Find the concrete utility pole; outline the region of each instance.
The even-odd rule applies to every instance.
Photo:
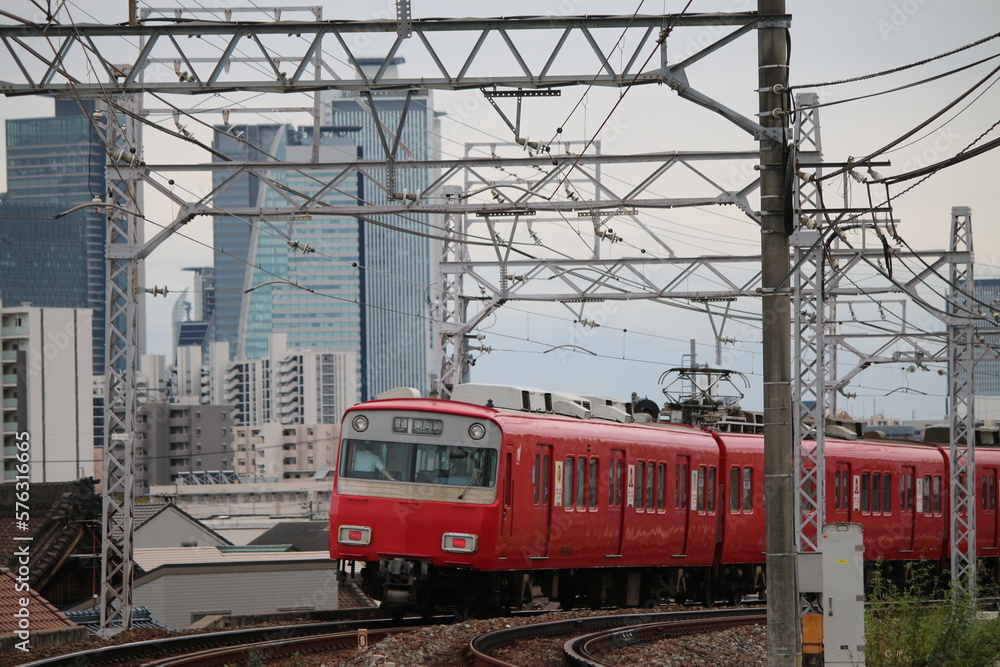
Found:
[[[790,368],[789,237],[792,225],[788,223],[786,172],[788,155],[786,104],[788,83],[786,26],[769,25],[758,28],[759,104],[761,126],[776,131],[760,136],[762,293],[765,466],[766,548],[768,616],[768,663],[773,666],[796,665],[801,650],[799,600],[796,578],[796,555],[794,509],[795,485],[794,474]],[[785,14],[785,0],[758,0],[758,13],[763,17]]]

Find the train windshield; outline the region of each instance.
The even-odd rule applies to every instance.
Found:
[[[353,478],[392,480],[414,483],[447,485],[470,488],[475,487],[490,488],[495,486],[498,454],[496,449],[444,445],[440,444],[395,442],[354,439],[345,439],[342,444],[340,476]]]

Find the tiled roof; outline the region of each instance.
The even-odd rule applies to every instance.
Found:
[[[254,545],[275,544],[291,544],[299,551],[321,551],[329,549],[329,521],[299,521],[297,522],[282,522],[278,523],[261,535],[250,542]]]
[[[324,560],[332,562],[328,551],[298,552],[276,552],[272,551],[245,553],[226,553],[213,546],[202,547],[154,548],[134,549],[134,561],[147,573],[159,567],[166,565],[234,564],[239,563],[273,562],[274,563],[298,561]]]
[[[93,550],[94,527],[101,517],[101,501],[95,490],[95,479],[90,478],[75,481],[38,483],[31,484],[29,503],[30,510],[26,530],[20,529],[15,519],[16,504],[15,499],[15,484],[0,484],[0,560],[0,565],[17,566],[15,551],[21,543],[14,537],[31,537],[31,561],[29,565],[31,585],[43,590],[49,579],[71,554]]]
[[[133,530],[135,531],[148,521],[159,514],[172,504],[161,501],[160,503],[135,503],[133,506]],[[117,540],[121,540],[122,536],[122,532],[117,525],[112,525],[112,536]]]
[[[33,589],[22,591],[17,588],[19,584],[23,585],[26,582],[19,582],[14,574],[6,568],[0,568],[0,635],[9,635],[18,630],[19,617],[14,614],[22,613],[21,599],[26,598],[29,603],[26,609],[31,632],[45,630],[76,627],[78,625],[70,620]]]

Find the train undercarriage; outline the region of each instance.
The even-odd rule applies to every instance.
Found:
[[[547,607],[558,603],[560,608],[649,607],[670,602],[694,602],[710,606],[719,603],[738,605],[748,594],[764,599],[765,580],[763,564],[750,564],[717,568],[703,567],[668,568],[600,568],[486,572],[468,569],[436,567],[425,561],[394,558],[367,564],[358,572],[349,562],[341,561],[340,572],[341,579],[358,581],[365,594],[381,602],[383,609],[392,614],[449,612],[469,616],[491,616],[505,611]]]

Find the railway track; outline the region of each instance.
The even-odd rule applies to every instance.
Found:
[[[49,658],[25,664],[23,667],[69,667],[83,664],[92,667],[102,665],[121,664],[163,667],[185,665],[220,665],[233,662],[244,663],[239,657],[253,650],[273,657],[300,652],[324,650],[351,645],[356,646],[363,631],[368,641],[374,641],[393,633],[428,625],[453,623],[454,616],[435,616],[429,618],[381,619],[342,621],[278,626],[198,634],[111,646]]]
[[[599,656],[607,653],[609,648],[627,642],[636,643],[658,638],[740,625],[766,622],[766,612],[758,608],[636,614],[586,617],[528,625],[491,632],[475,638],[467,649],[468,656],[476,667],[519,667],[498,654],[517,643],[540,638],[552,638],[570,635],[575,636],[564,644],[564,654],[573,664],[593,666],[610,664],[601,661]]]
[[[23,667],[130,665],[141,667],[206,667],[222,665],[268,664],[297,655],[352,650],[362,645],[373,644],[389,636],[429,625],[449,624],[458,620],[451,616],[425,618],[353,620],[246,629],[186,636],[111,646],[32,662]],[[509,667],[533,663],[533,658],[512,658],[519,643],[548,638],[572,637],[563,644],[563,652],[572,664],[592,666],[613,664],[602,660],[620,646],[636,646],[665,637],[740,625],[766,622],[766,615],[761,608],[667,612],[579,617],[514,627],[478,635],[467,645],[463,655],[476,666]],[[534,615],[536,611],[517,615]]]

